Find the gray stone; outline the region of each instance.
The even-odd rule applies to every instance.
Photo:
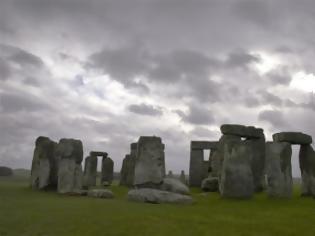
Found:
[[[219,185],[220,193],[222,197],[235,198],[249,198],[253,196],[254,190],[253,176],[251,166],[252,152],[250,148],[247,144],[242,141],[236,141],[230,140],[225,143],[224,154],[224,160],[222,168],[222,173]]]
[[[108,157],[103,157],[102,162],[101,179],[101,184],[105,186],[110,186],[113,180],[114,174],[114,163],[112,159]]]
[[[58,144],[56,150],[56,157],[59,161],[58,176],[58,193],[66,193],[78,191],[82,188],[82,183],[83,175],[81,163],[83,158],[83,148],[81,140],[69,139],[61,139]]]
[[[152,203],[157,204],[164,203],[185,204],[189,204],[193,203],[193,199],[189,196],[171,192],[154,189],[148,188],[143,188],[141,189],[134,189],[129,191],[128,194],[128,200],[132,201],[148,203]]]
[[[84,175],[83,182],[83,186],[87,188],[92,186],[96,186],[97,170],[97,156],[87,156],[85,160]]]
[[[135,166],[134,185],[144,187],[150,187],[159,186],[162,182],[165,175],[165,168],[164,145],[159,137],[151,136],[141,136],[139,139]]]
[[[35,144],[35,148],[33,156],[31,171],[31,185],[33,189],[44,189],[50,187],[56,188],[57,184],[57,175],[58,161],[55,157],[55,153],[57,145],[58,144],[46,137],[37,137]]]
[[[203,150],[199,149],[191,149],[190,152],[190,156],[189,175],[189,185],[192,187],[200,187],[201,182],[204,176],[204,167]]]
[[[279,133],[273,134],[273,141],[278,142],[287,142],[293,144],[307,145],[312,143],[312,137],[309,135],[299,132],[283,132]]]
[[[188,184],[184,170],[182,170],[179,178],[182,183],[186,185]]]
[[[265,172],[264,174],[265,167],[264,169],[265,163],[265,137],[260,137],[262,138],[246,140],[245,143],[248,144],[251,149],[252,155],[251,165],[253,176],[254,186],[255,192],[259,192],[263,191],[265,179],[264,176]]]
[[[311,145],[301,145],[299,156],[300,167],[301,171],[302,183],[302,196],[315,196],[315,153]]]
[[[100,198],[104,198],[109,199],[114,198],[114,195],[112,191],[108,189],[93,189],[88,191],[87,196],[91,197]]]
[[[196,149],[200,150],[200,149],[204,150],[204,149],[208,150],[215,149],[217,148],[218,142],[210,141],[191,141],[191,149]]]
[[[220,127],[222,134],[228,135],[232,135],[249,138],[259,138],[263,136],[263,129],[254,127],[252,126],[248,126],[233,124],[225,124]]]
[[[90,154],[90,156],[93,156],[98,157],[96,156],[107,157],[108,155],[108,153],[107,152],[95,151],[91,151]]]
[[[266,142],[266,164],[267,186],[267,192],[270,197],[283,197],[288,198],[292,196],[292,174],[291,161],[292,149],[290,143],[284,142]]]
[[[222,135],[219,141],[218,147],[212,157],[212,163],[213,161],[211,168],[212,171],[211,174],[212,177],[219,177],[219,181],[221,177],[223,163],[224,159],[225,148],[225,144],[230,141],[237,141],[235,142],[241,141],[241,137],[233,135]]]
[[[170,169],[167,176],[169,178],[174,178],[174,177],[173,173]]]
[[[171,178],[167,177],[169,178],[164,178],[163,181],[162,185],[160,187],[161,190],[177,193],[181,194],[188,195],[189,193],[190,192],[188,187],[179,180],[174,178]]]
[[[208,192],[217,192],[218,190],[218,177],[214,177],[208,176],[210,177],[206,178],[202,181],[201,188],[203,191]]]

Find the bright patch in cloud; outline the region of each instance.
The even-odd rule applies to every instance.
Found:
[[[294,75],[292,80],[290,84],[291,87],[307,92],[315,92],[315,75],[312,73],[306,74],[305,72],[301,71]]]
[[[281,64],[281,62],[279,58],[274,55],[272,55],[268,53],[260,51],[256,51],[252,53],[255,54],[259,55],[260,59],[261,60],[254,65],[258,72],[262,75],[267,73],[275,68]]]

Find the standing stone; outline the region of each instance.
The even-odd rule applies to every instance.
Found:
[[[290,143],[284,142],[266,142],[266,163],[267,185],[267,191],[269,196],[274,197],[283,197],[288,198],[292,196],[292,174],[291,161],[292,149]]]
[[[55,153],[57,144],[53,141],[46,137],[40,137],[36,138],[35,147],[31,170],[31,185],[33,189],[44,189],[48,187],[57,187],[57,174],[58,162],[55,157]]]
[[[84,173],[83,186],[89,188],[87,187],[96,186],[97,170],[97,156],[88,156],[87,158],[86,156],[85,162]]]
[[[252,156],[251,165],[253,176],[254,186],[255,192],[260,192],[263,190],[264,186],[264,173],[265,167],[264,169],[265,163],[265,139],[264,134],[261,138],[253,139],[249,139],[245,141],[249,146],[251,148]]]
[[[78,191],[82,188],[82,182],[83,176],[81,163],[83,158],[83,146],[81,140],[69,139],[61,139],[57,145],[56,156],[59,161],[58,178],[58,193],[70,193]]]
[[[299,156],[300,167],[301,171],[302,183],[302,196],[315,196],[315,153],[311,145],[301,145]]]
[[[216,173],[218,178],[220,179],[221,177],[222,170],[224,158],[225,152],[225,144],[230,141],[240,142],[241,141],[241,137],[233,135],[222,135],[220,139],[218,144],[217,149],[214,154],[213,159],[217,160],[215,161],[217,166],[213,169],[216,169]],[[217,176],[213,174],[212,176],[216,177]]]
[[[112,181],[113,181],[114,173],[114,163],[112,159],[108,157],[103,157],[102,162],[101,180],[101,185],[107,186],[111,185]]]
[[[180,180],[183,184],[187,185],[187,181],[184,170],[182,170],[180,176]]]
[[[119,184],[123,186],[127,186],[127,180],[128,170],[128,166],[130,158],[130,154],[127,154],[123,160],[122,165],[122,167],[120,173],[120,180]]]
[[[151,136],[142,136],[139,138],[138,145],[135,167],[134,184],[139,187],[158,187],[162,182],[165,175],[164,145],[159,137]]]
[[[191,147],[190,156],[189,175],[189,185],[192,187],[200,187],[203,177],[204,173],[204,169],[203,150],[201,149],[192,149]]]
[[[167,176],[167,178],[174,178],[174,177],[173,173],[170,169]]]
[[[221,196],[225,197],[234,198],[249,198],[253,196],[254,190],[253,176],[251,166],[252,153],[248,145],[242,141],[233,140],[225,141],[224,152],[224,159],[222,169],[222,173],[220,181],[220,192]]]

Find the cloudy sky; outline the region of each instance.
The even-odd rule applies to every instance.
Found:
[[[107,151],[115,162],[115,170],[120,170],[122,158],[129,150],[129,144],[137,140],[140,135],[159,135],[166,145],[166,169],[175,171],[188,170],[190,140],[217,140],[220,136],[219,126],[224,123],[234,123],[258,126],[264,128],[267,139],[271,140],[271,134],[280,131],[300,131],[315,135],[315,98],[313,94],[315,90],[315,2],[311,0],[223,0],[17,0],[0,0],[0,165],[30,168],[35,138],[43,134],[57,141],[62,137],[77,138],[83,140],[85,155],[91,150]],[[293,156],[294,174],[299,175],[296,152]]]

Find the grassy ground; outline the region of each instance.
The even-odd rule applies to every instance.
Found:
[[[27,187],[27,182],[21,178],[2,178],[0,180],[0,235],[29,235],[33,236],[44,235],[68,236],[73,235],[172,235],[195,235],[234,235],[262,235],[287,235],[315,235],[315,199],[309,198],[301,198],[297,191],[292,199],[288,200],[270,199],[264,194],[258,194],[251,200],[233,200],[221,199],[218,194],[212,193],[208,195],[202,194],[195,189],[192,194],[196,203],[188,206],[172,205],[157,205],[128,202],[125,197],[128,189],[116,186],[111,187],[116,197],[110,200],[83,197],[63,196],[53,192],[43,192],[33,191]]]

